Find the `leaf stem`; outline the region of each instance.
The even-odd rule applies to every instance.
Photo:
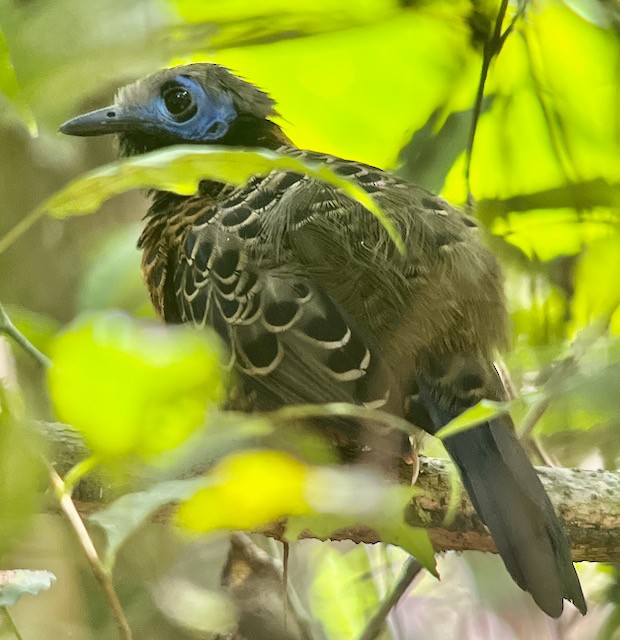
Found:
[[[467,189],[467,200],[469,205],[472,206],[474,201],[471,189],[470,175],[472,154],[478,122],[481,116],[486,82],[490,65],[493,59],[500,51],[504,43],[507,36],[512,30],[514,26],[515,20],[509,26],[504,34],[502,34],[502,26],[509,2],[508,0],[502,0],[496,19],[493,34],[485,43],[479,81],[473,109],[471,125],[466,150],[466,156],[465,177]]]
[[[545,384],[545,392],[530,408],[525,417],[519,431],[519,437],[523,439],[531,437],[535,426],[546,411],[554,398],[556,391],[569,376],[576,371],[580,361],[595,343],[608,329],[611,319],[611,312],[603,316],[581,331],[575,338],[571,346],[569,354],[557,363]]]
[[[321,405],[309,404],[291,405],[263,414],[268,419],[278,421],[284,421],[312,418],[346,417],[375,423],[389,429],[396,429],[414,436],[419,435],[419,429],[410,422],[403,418],[380,410],[368,408],[343,402],[334,402]]]
[[[0,607],[5,617],[8,622],[9,627],[15,636],[17,640],[24,640],[15,623],[9,611],[8,607],[4,606]]]
[[[393,589],[386,597],[367,625],[359,639],[360,640],[375,640],[381,632],[386,621],[388,615],[393,608],[404,594],[423,567],[415,558],[411,557],[405,562],[400,576]]]
[[[0,254],[4,253],[7,249],[11,246],[39,220],[45,215],[45,208],[39,207],[23,218],[2,237],[0,239]]]
[[[0,334],[5,334],[11,338],[27,353],[31,356],[44,368],[48,368],[51,363],[50,359],[33,345],[15,326],[10,319],[1,303],[0,305]]]
[[[112,616],[117,626],[119,638],[123,640],[132,640],[132,633],[115,591],[110,575],[103,567],[91,538],[74,504],[63,480],[51,466],[47,465],[52,486],[55,492],[62,510],[75,532],[91,568],[93,574],[100,586],[105,596]]]
[[[96,467],[99,461],[96,456],[90,456],[76,463],[64,476],[63,480],[64,484],[64,491],[71,496],[75,487],[79,481]]]

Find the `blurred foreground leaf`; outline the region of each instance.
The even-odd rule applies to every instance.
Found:
[[[295,540],[305,528],[325,538],[339,529],[365,525],[376,530],[385,542],[399,545],[417,558],[431,572],[435,572],[434,552],[426,531],[410,528],[404,521],[404,507],[415,493],[415,489],[388,484],[372,470],[353,467],[330,467],[309,465],[283,452],[272,450],[254,450],[235,453],[222,460],[206,476],[205,486],[178,508],[177,520],[181,526],[191,530],[205,533],[226,529],[252,530],[282,518],[288,518],[286,535],[289,540]]]
[[[155,314],[140,272],[140,253],[135,245],[143,225],[139,223],[122,229],[111,235],[98,239],[96,252],[90,257],[77,291],[77,307],[81,312],[108,309],[121,309],[139,317],[154,318]]]
[[[159,189],[192,196],[197,190],[201,180],[206,179],[228,184],[241,185],[254,176],[267,174],[275,169],[292,171],[308,175],[338,188],[366,208],[381,221],[398,249],[404,251],[403,241],[392,222],[375,203],[371,196],[353,180],[339,175],[324,163],[307,161],[265,149],[252,150],[200,145],[180,145],[153,152],[110,164],[79,178],[54,195],[34,211],[15,228],[0,240],[0,254],[9,246],[37,220],[46,214],[60,218],[95,212],[107,198],[137,188]]]
[[[256,450],[236,453],[223,459],[208,473],[209,483],[178,508],[177,520],[185,528],[203,533],[224,529],[237,529],[250,530],[266,524],[285,516],[310,513],[311,508],[305,495],[305,490],[311,468],[300,461],[282,452],[270,450]]]
[[[36,440],[33,434],[22,425],[18,424],[12,412],[10,397],[0,385],[0,558],[7,549],[16,544],[30,517],[35,511],[38,501],[38,486],[42,471],[42,467],[36,457]]]
[[[348,640],[352,638],[359,638],[367,623],[376,610],[380,601],[376,587],[371,578],[372,569],[367,550],[363,547],[358,546],[345,553],[323,544],[318,551],[316,561],[315,576],[309,592],[310,604],[313,614],[321,621],[325,634],[329,640]]]
[[[37,131],[36,123],[28,105],[23,96],[14,71],[6,38],[0,27],[0,97],[3,96],[11,103],[15,111],[26,125],[32,135],[36,135]]]
[[[6,311],[11,320],[20,333],[39,350],[44,353],[48,352],[50,343],[55,335],[60,329],[60,322],[53,317],[35,312],[20,306],[12,305],[6,305]]]
[[[594,321],[602,317],[610,318],[620,304],[620,234],[615,234],[606,238],[600,239],[589,246],[577,267],[575,281],[575,294],[572,307],[572,312],[575,329],[582,329]]]
[[[16,603],[19,598],[24,594],[28,594],[37,595],[40,591],[49,589],[56,580],[56,576],[49,571],[43,570],[36,571],[32,570],[0,570],[0,606],[10,606]]]
[[[435,434],[439,439],[444,439],[488,421],[506,413],[509,405],[509,402],[500,402],[483,399],[475,405],[465,411],[449,422]]]
[[[237,637],[232,635],[237,627],[238,623],[239,613],[234,601],[226,594],[214,589],[208,589],[182,578],[178,577],[161,581],[153,591],[154,598],[159,608],[166,617],[180,627],[188,632],[188,637],[197,638],[213,639]]]
[[[52,346],[52,364],[49,374],[50,393],[58,417],[80,430],[93,454],[100,458],[115,459],[131,455],[147,460],[176,447],[204,424],[208,408],[223,399],[224,387],[219,361],[220,353],[219,342],[207,331],[198,332],[188,327],[168,327],[135,320],[126,315],[117,312],[96,314],[81,318],[56,338]]]
[[[203,477],[184,480],[161,482],[144,491],[128,494],[121,497],[104,509],[90,516],[89,520],[99,525],[105,531],[107,543],[104,560],[104,564],[108,569],[112,568],[117,552],[130,535],[156,511],[163,506],[189,498],[200,488],[204,486],[206,481]]]
[[[358,467],[314,467],[309,474],[305,494],[312,509],[311,513],[289,518],[286,533],[287,539],[294,540],[306,529],[326,539],[337,530],[366,526],[375,530],[384,543],[397,545],[418,559],[421,564],[436,576],[434,549],[425,530],[411,527],[404,520],[404,508],[419,491],[414,487],[406,487],[389,484],[379,475],[368,468]]]

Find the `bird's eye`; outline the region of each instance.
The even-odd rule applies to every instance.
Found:
[[[188,120],[196,113],[197,109],[196,105],[192,96],[188,90],[178,85],[174,85],[164,89],[162,93],[162,97],[167,110],[178,122],[183,122]]]

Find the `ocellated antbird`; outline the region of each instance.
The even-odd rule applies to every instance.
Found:
[[[345,401],[382,409],[405,418],[431,434],[483,398],[505,400],[505,391],[493,363],[495,349],[506,344],[506,312],[501,271],[495,258],[481,241],[475,221],[437,196],[374,167],[295,147],[274,121],[274,101],[260,89],[214,64],[193,64],[160,71],[119,90],[115,104],[68,121],[60,127],[63,133],[81,136],[117,134],[122,155],[136,155],[178,143],[262,147],[329,165],[336,173],[349,177],[371,195],[405,240],[406,252],[401,256],[377,217],[337,188],[301,173],[277,169],[237,187],[205,180],[191,197],[155,191],[139,246],[143,251],[143,273],[155,308],[166,322],[213,326],[229,345],[242,386],[244,407],[262,410],[289,404]],[[558,617],[567,598],[584,614],[587,606],[572,562],[569,545],[542,484],[514,434],[511,419],[506,415],[444,439],[445,446],[458,468],[476,510],[489,529],[510,575],[548,615]]]

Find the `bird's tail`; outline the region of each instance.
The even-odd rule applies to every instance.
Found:
[[[466,489],[478,514],[488,527],[506,567],[517,584],[532,595],[538,606],[550,616],[558,617],[563,609],[563,598],[570,600],[584,615],[586,611],[585,600],[571,558],[569,545],[549,499],[538,477],[524,451],[511,432],[502,425],[492,421],[444,439],[444,445],[459,469]]]
[[[532,595],[538,606],[550,616],[557,617],[562,613],[564,599],[570,600],[584,615],[587,607],[571,557],[570,546],[539,478],[525,452],[516,438],[511,418],[505,415],[443,439],[444,445],[460,471],[464,485],[480,518],[487,526],[508,571],[517,584]],[[446,356],[433,362],[434,368],[418,380],[418,408],[422,409],[420,426],[432,434],[475,403],[474,394],[501,399],[504,392],[496,370],[483,362],[460,356]]]

